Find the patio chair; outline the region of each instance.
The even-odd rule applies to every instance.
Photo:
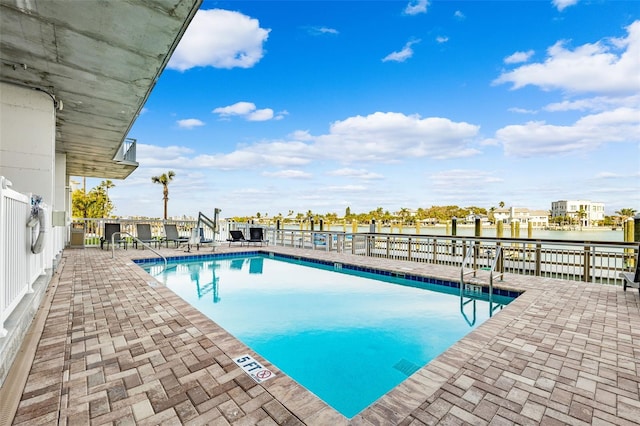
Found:
[[[255,227],[253,227],[249,229],[250,238],[247,241],[248,245],[250,243],[260,243],[261,247],[265,242],[268,246],[268,240],[264,240],[264,233],[263,228]]]
[[[101,237],[100,246],[102,250],[106,242],[107,245],[111,244],[113,235],[121,232],[121,225],[118,223],[104,223],[104,231],[102,239]],[[125,250],[127,247],[127,240],[123,239],[121,234],[118,234],[115,239],[114,243],[118,244],[118,248],[122,243]]]
[[[165,236],[163,240],[166,244],[167,249],[169,242],[174,242],[177,249],[182,243],[188,243],[190,237],[183,237],[179,235],[176,224],[165,224],[164,227],[165,232]]]
[[[134,240],[134,247],[137,248],[138,246],[138,242],[140,241],[144,243],[158,247],[159,241],[153,238],[150,224],[136,224],[137,239]],[[142,246],[144,250],[144,245],[142,245]]]
[[[231,237],[226,240],[229,242],[229,247],[233,243],[239,242],[241,246],[246,242],[248,243],[249,242],[245,239],[244,235],[241,230],[229,230],[230,236]]]
[[[640,294],[640,246],[638,249],[638,254],[635,260],[635,273],[629,272],[621,272],[620,277],[624,279],[623,286],[623,291],[626,291],[627,287],[638,288]]]

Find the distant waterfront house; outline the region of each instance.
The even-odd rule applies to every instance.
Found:
[[[520,208],[512,207],[508,209],[498,209],[494,210],[493,215],[495,222],[501,222],[505,224],[517,223],[526,224],[532,223],[533,227],[547,227],[549,223],[549,219],[548,212],[544,210],[532,210],[525,208]]]
[[[604,203],[598,202],[592,202],[588,200],[561,200],[552,202],[551,215],[552,218],[559,217],[568,217],[578,222],[582,226],[590,226],[597,225],[600,221],[604,220],[605,212],[605,208]]]
[[[477,217],[480,218],[481,224],[484,225],[489,224],[489,219],[487,215],[471,213],[464,218],[465,223],[467,223],[474,224]]]

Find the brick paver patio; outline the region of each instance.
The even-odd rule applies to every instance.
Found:
[[[158,283],[129,259],[156,256],[148,250],[115,250],[114,260],[111,251],[89,248],[66,250],[48,291],[53,292],[44,328],[13,424],[20,425],[47,424],[92,424],[293,425],[297,424],[320,425],[531,424],[596,424],[637,425],[640,421],[640,298],[637,291],[624,292],[618,287],[512,275],[507,275],[501,286],[526,291],[523,295],[353,419],[349,421]],[[460,269],[431,265],[375,259],[317,251],[264,247],[256,248],[444,278],[458,281]],[[232,361],[232,357],[248,352],[278,374],[275,378],[258,385]],[[165,248],[162,253],[173,256],[187,253]],[[242,248],[218,247],[216,252],[246,250]]]

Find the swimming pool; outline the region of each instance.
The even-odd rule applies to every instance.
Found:
[[[486,293],[462,298],[456,284],[438,280],[438,284],[428,282],[422,277],[398,277],[383,271],[364,270],[349,265],[312,263],[297,259],[248,253],[242,256],[212,255],[181,261],[170,261],[165,271],[162,264],[140,264],[148,271],[186,301],[346,417],[351,418],[404,380],[484,321],[498,308],[513,299],[494,294],[490,304]]]

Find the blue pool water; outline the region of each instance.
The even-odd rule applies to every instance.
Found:
[[[293,259],[274,258],[250,254],[240,257],[223,257],[171,262],[165,270],[161,264],[141,264],[144,268],[178,295],[288,375],[348,418],[354,416],[456,342],[513,298],[494,295],[491,302],[466,297],[461,300],[458,288],[449,287],[349,269],[344,265],[338,273],[335,266],[315,264]]]

